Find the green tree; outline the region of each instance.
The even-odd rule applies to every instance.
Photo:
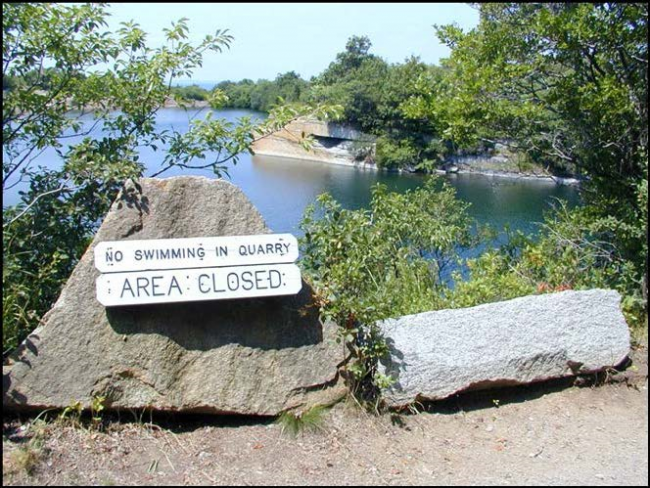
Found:
[[[367,36],[353,36],[348,39],[345,47],[345,51],[338,53],[335,60],[328,67],[319,77],[324,84],[332,84],[350,75],[350,71],[358,69],[364,61],[378,58],[374,55],[369,53],[372,44],[370,40]]]
[[[416,57],[407,58],[404,63],[390,64],[370,53],[371,43],[367,37],[352,36],[347,43],[345,51],[337,54],[336,58],[322,74],[313,79],[309,97],[314,100],[340,104],[344,107],[344,121],[380,138],[377,145],[376,163],[383,168],[406,168],[423,169],[436,163],[444,154],[444,147],[436,142],[435,127],[427,117],[411,118],[404,115],[403,105],[410,99],[419,95],[418,86],[415,81],[426,75],[433,77],[439,76],[440,68],[427,66]]]
[[[308,83],[304,80],[294,71],[292,71],[282,74],[278,74],[274,82],[277,87],[279,93],[279,97],[288,102],[296,102],[300,100],[303,93],[308,87]]]
[[[378,103],[378,116],[383,130],[390,133],[407,134],[427,133],[431,136],[434,132],[434,127],[428,124],[428,118],[417,120],[405,117],[402,108],[403,103],[412,97],[418,94],[414,81],[424,75],[437,76],[440,68],[426,65],[417,57],[408,57],[404,62],[391,65],[384,80]]]
[[[407,114],[417,118],[427,117],[443,136],[461,146],[470,146],[480,141],[501,141],[544,165],[580,173],[587,178],[583,187],[592,220],[609,229],[609,239],[622,256],[634,264],[637,279],[647,293],[647,228],[644,224],[644,192],[647,187],[648,131],[647,96],[648,72],[648,5],[640,3],[500,3],[479,4],[480,24],[467,33],[454,25],[438,27],[438,35],[452,50],[451,57],[445,62],[446,76],[438,80],[420,79],[419,94],[404,105]]]
[[[647,5],[615,3],[603,4],[522,4],[480,4],[480,25],[466,34],[455,26],[438,27],[438,35],[453,51],[446,63],[450,76],[442,86],[429,86],[428,97],[423,93],[420,107],[434,118],[442,119],[448,134],[462,144],[476,138],[501,139],[548,163],[585,173],[594,180],[594,187],[602,195],[628,195],[630,202],[634,199],[632,189],[643,175],[643,163],[647,150]]]
[[[172,89],[172,95],[180,97],[180,99],[188,101],[206,101],[210,95],[209,91],[195,84],[188,86],[177,86]]]
[[[213,90],[221,90],[226,95],[227,99],[224,105],[228,107],[237,108],[251,108],[251,93],[255,86],[255,81],[248,79],[244,79],[239,82],[225,81],[219,83]]]
[[[267,112],[271,111],[277,104],[298,103],[304,101],[306,93],[309,87],[309,83],[301,78],[297,73],[291,71],[283,74],[278,74],[274,81],[260,80],[256,82],[246,79],[239,82],[225,81],[217,85],[215,89],[222,91],[226,97],[225,105],[234,108],[247,108]]]
[[[368,132],[376,132],[380,125],[377,109],[388,70],[388,64],[380,58],[368,52],[371,44],[367,37],[352,36],[346,45],[346,51],[337,54],[336,59],[329,67],[312,82],[311,99],[318,101],[325,101],[342,105],[344,109],[344,120]]]

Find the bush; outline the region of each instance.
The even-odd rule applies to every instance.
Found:
[[[382,136],[377,139],[376,148],[376,160],[378,167],[389,169],[400,169],[417,165],[418,152],[412,143],[406,139],[398,140],[394,140],[386,136]]]
[[[313,283],[322,314],[340,325],[342,337],[354,356],[348,367],[354,390],[364,399],[374,399],[377,386],[388,384],[389,379],[381,376],[376,369],[378,359],[386,353],[386,347],[375,325],[376,320],[441,308],[444,304],[446,285],[442,277],[451,264],[457,261],[459,247],[472,245],[471,221],[467,214],[468,204],[457,201],[454,189],[433,176],[421,188],[401,194],[388,192],[384,185],[374,186],[369,209],[345,210],[330,196],[325,194],[318,198],[319,219],[315,220],[316,206],[309,207],[301,225],[305,234],[301,242],[303,268]]]
[[[393,381],[377,372],[377,361],[388,351],[375,323],[382,319],[440,309],[468,307],[538,293],[547,293],[571,289],[614,288],[623,295],[622,308],[629,325],[634,329],[647,332],[647,303],[643,290],[644,268],[628,257],[628,251],[620,244],[628,233],[636,243],[635,229],[617,221],[594,216],[593,209],[586,207],[571,210],[562,202],[547,215],[539,237],[534,239],[519,232],[510,235],[507,243],[466,262],[470,274],[464,278],[460,272],[454,272],[453,280],[445,279],[450,264],[459,262],[458,251],[479,243],[482,237],[471,231],[474,224],[467,214],[468,204],[458,201],[453,190],[436,177],[431,177],[424,187],[403,194],[389,193],[383,185],[374,186],[370,209],[344,210],[329,194],[318,197],[318,220],[316,207],[309,208],[301,225],[305,235],[301,242],[303,267],[314,287],[322,315],[340,325],[342,337],[353,355],[347,369],[353,392],[362,400],[377,401],[379,389],[389,385]],[[647,186],[641,186],[640,199],[647,198]]]
[[[616,235],[625,232],[625,225],[613,220],[594,217],[589,207],[569,210],[565,204],[559,203],[552,213],[547,215],[538,240],[534,240],[519,233],[511,237],[508,243],[499,249],[484,254],[468,263],[470,275],[464,282],[457,273],[455,288],[448,298],[448,305],[453,308],[464,307],[536,293],[545,293],[573,289],[608,288],[616,289],[623,296],[622,309],[631,328],[647,327],[647,303],[642,291],[643,269],[626,257],[622,248],[616,244]]]

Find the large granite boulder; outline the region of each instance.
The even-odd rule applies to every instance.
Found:
[[[146,408],[169,411],[274,415],[291,408],[307,408],[308,404],[327,401],[345,391],[338,380],[338,367],[344,360],[344,348],[335,342],[336,326],[330,323],[322,324],[312,300],[312,290],[305,282],[300,293],[293,296],[105,308],[96,299],[95,282],[100,273],[94,267],[93,250],[97,242],[127,239],[163,239],[188,237],[261,234],[270,232],[259,213],[237,187],[227,182],[197,177],[178,177],[167,179],[144,179],[137,184],[127,185],[111,208],[93,242],[81,259],[53,308],[44,318],[42,323],[17,350],[3,370],[3,401],[5,409],[39,409],[68,406],[71,402],[80,401],[87,407],[95,396],[104,396],[108,407],[115,409]]]
[[[531,296],[468,308],[437,311],[406,316],[381,322],[380,327],[390,347],[390,357],[380,363],[381,371],[395,378],[397,382],[383,391],[384,402],[391,407],[402,407],[416,401],[442,399],[464,390],[522,384],[595,371],[619,365],[626,357],[630,349],[629,330],[620,309],[620,295],[612,290],[588,290]]]

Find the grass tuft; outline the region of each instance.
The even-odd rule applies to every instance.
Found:
[[[11,453],[10,457],[11,461],[9,471],[15,473],[24,472],[29,476],[33,475],[41,459],[41,451],[30,444],[22,447]]]
[[[305,411],[288,411],[281,414],[276,422],[282,426],[282,433],[288,432],[291,435],[295,436],[306,431],[315,431],[323,429],[324,417],[330,407],[322,405],[317,405]]]

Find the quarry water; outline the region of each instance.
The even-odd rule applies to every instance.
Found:
[[[366,207],[370,200],[372,186],[379,182],[387,185],[390,190],[402,192],[423,185],[425,180],[422,175],[390,173],[295,159],[243,154],[236,165],[228,164],[229,181],[240,187],[261,213],[270,228],[275,232],[289,232],[300,236],[299,223],[307,206],[321,193],[328,192],[345,208],[354,209]],[[489,224],[502,233],[507,225],[513,230],[521,230],[527,233],[536,233],[545,213],[557,199],[564,199],[572,206],[579,204],[579,195],[576,188],[545,182],[497,177],[459,174],[442,176],[456,189],[459,198],[470,203],[469,213],[481,224]],[[190,118],[197,110],[166,108],[159,111],[157,121],[158,129],[188,130]],[[151,175],[161,168],[163,153],[150,150],[142,150],[139,157],[146,165],[146,176]],[[247,110],[221,110],[213,112],[213,117],[220,117],[232,122],[243,116],[262,118],[263,114]],[[57,167],[61,164],[53,149],[47,149],[34,161],[33,166]],[[173,168],[160,176],[195,175],[215,177],[210,170],[184,170]],[[3,206],[18,203],[21,184],[3,193]],[[71,138],[66,141],[71,144],[80,139]],[[200,116],[208,111],[203,109]]]

